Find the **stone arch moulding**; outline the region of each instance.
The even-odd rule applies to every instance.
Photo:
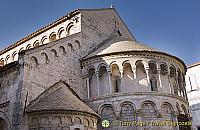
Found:
[[[61,38],[65,37],[65,31],[64,27],[62,27],[58,30],[57,35],[60,39]]]
[[[78,47],[79,50],[81,47],[81,45],[79,41],[77,40],[75,40],[75,42]]]
[[[66,50],[62,45],[61,47],[60,45],[59,50],[61,54],[62,55],[66,55],[67,54]]]
[[[47,36],[43,36],[41,40],[41,44],[44,44],[48,43],[48,39]]]
[[[126,101],[121,101],[119,104],[120,109],[124,104],[128,104],[131,105],[135,110],[136,108],[136,107],[134,103],[130,100],[124,100]]]
[[[157,109],[157,107],[155,102],[151,100],[146,100],[142,102],[140,106],[142,109],[142,107],[144,104],[149,103],[153,105],[156,111]]]
[[[115,113],[116,109],[117,111],[117,107],[113,104],[109,103],[111,104],[101,104],[98,108],[98,114],[102,114],[101,113],[103,109],[103,108],[107,107],[111,107]]]
[[[67,35],[68,35],[72,34],[70,33],[70,29],[74,26],[73,23],[74,22],[70,22],[67,26],[66,29]]]
[[[162,102],[160,107],[161,109],[163,105],[167,105],[172,109],[170,110],[174,111],[174,107],[172,105],[169,101],[166,101]]]
[[[1,118],[5,121],[8,128],[8,130],[11,130],[11,125],[9,120],[7,116],[4,112],[0,111],[0,118]]]
[[[55,32],[52,32],[49,36],[49,40],[52,41],[53,41],[57,40],[57,36]]]
[[[17,51],[14,51],[12,54],[12,61],[15,61],[15,58],[17,54]]]
[[[100,63],[97,68],[97,70],[98,72],[101,67],[105,67],[107,71],[108,67],[109,66],[105,64],[105,63]]]

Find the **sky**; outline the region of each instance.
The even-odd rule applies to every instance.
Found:
[[[111,5],[113,5],[122,19],[123,19],[126,24],[131,32],[138,41],[143,43],[151,47],[156,48],[167,53],[174,55],[180,58],[188,65],[198,62],[200,62],[200,40],[200,1],[198,0],[128,0],[1,0],[0,7],[0,50],[12,44],[24,37],[56,20],[71,11],[76,9],[95,8],[110,8]]]

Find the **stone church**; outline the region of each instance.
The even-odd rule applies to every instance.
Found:
[[[106,8],[102,9],[78,9],[71,12],[52,23],[23,38],[15,43],[0,51],[0,130],[162,130],[189,130],[188,104],[185,86],[185,82],[186,66],[182,60],[177,57],[147,46],[138,42],[129,30],[114,8]],[[186,123],[186,125],[177,125],[177,121]],[[110,121],[104,126],[102,120]],[[127,126],[128,122],[132,124]]]

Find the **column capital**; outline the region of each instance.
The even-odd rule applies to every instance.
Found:
[[[110,75],[112,72],[113,71],[109,68],[107,68],[107,71]]]
[[[120,69],[119,69],[121,77],[123,77],[123,68],[122,68]]]
[[[159,66],[157,70],[158,74],[161,74],[161,68]]]
[[[99,73],[99,71],[95,71],[95,74],[98,75]]]
[[[148,67],[147,65],[145,68],[146,71],[149,71],[150,69],[149,65]]]

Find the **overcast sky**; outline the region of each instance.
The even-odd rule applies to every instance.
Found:
[[[2,49],[7,46],[17,41],[31,33],[52,22],[71,11],[78,8],[109,8],[111,4],[114,6],[137,40],[147,45],[161,50],[176,56],[182,59],[187,65],[191,64],[195,62],[200,62],[200,41],[200,1],[198,0],[129,0],[1,0],[0,7],[0,48]]]

